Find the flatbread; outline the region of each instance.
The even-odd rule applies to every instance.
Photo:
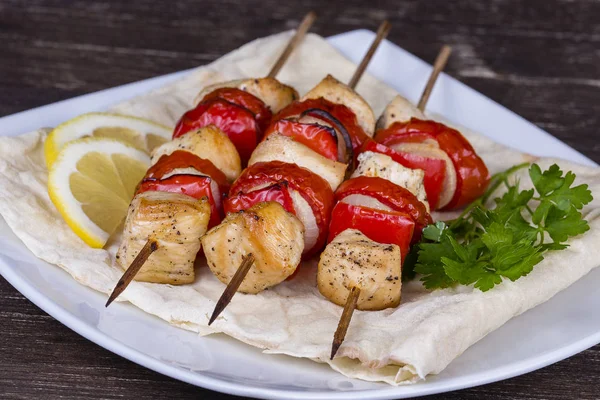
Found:
[[[588,183],[596,200],[583,210],[591,228],[589,232],[572,240],[567,250],[551,253],[527,276],[515,282],[506,281],[486,293],[466,286],[428,292],[416,281],[403,286],[402,303],[398,308],[375,312],[356,312],[344,344],[333,362],[328,359],[332,338],[342,309],[323,298],[316,289],[315,261],[304,264],[298,276],[258,295],[237,294],[230,305],[212,327],[207,327],[208,317],[224,287],[205,266],[200,268],[195,284],[178,286],[133,282],[120,298],[179,327],[203,334],[221,332],[268,352],[307,358],[326,363],[348,377],[398,384],[414,383],[440,371],[470,346],[513,317],[547,300],[586,274],[597,265],[600,253],[600,170],[553,159],[537,159],[543,169],[556,162],[565,170],[573,170],[577,175],[577,181]],[[82,284],[108,294],[123,272],[113,264],[119,237],[114,237],[107,250],[90,249],[69,229],[50,201],[47,192],[47,176],[42,147],[48,130],[40,130],[20,136],[0,138],[0,213],[15,233],[37,257],[63,268]],[[180,81],[114,107],[113,111],[144,117],[172,126],[180,115],[190,107],[195,96],[202,87],[220,80],[264,75],[291,35],[287,32],[252,42],[208,65],[197,69]],[[319,36],[310,34],[281,72],[280,79],[304,93],[330,72],[343,82],[350,77],[355,67]],[[482,136],[462,129],[493,173],[535,158],[495,143]],[[367,74],[358,86],[358,90],[379,114],[396,92]],[[525,170],[517,175],[526,183]]]

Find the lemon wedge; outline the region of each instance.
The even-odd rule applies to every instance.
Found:
[[[71,229],[88,245],[95,248],[102,248],[121,222],[126,216],[129,204],[134,195],[136,187],[145,174],[150,162],[149,156],[144,152],[117,140],[104,138],[85,138],[72,141],[65,145],[52,165],[49,173],[48,190],[50,198]]]
[[[63,147],[70,141],[86,137],[96,137],[117,139],[149,154],[156,147],[171,139],[172,129],[154,122],[136,117],[105,113],[87,113],[67,121],[54,128],[47,138],[44,147],[46,163],[49,169],[55,161]]]

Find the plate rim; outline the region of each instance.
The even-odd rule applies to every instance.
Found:
[[[241,396],[250,396],[269,399],[319,399],[325,395],[329,398],[338,399],[359,396],[374,399],[408,398],[447,392],[474,387],[500,381],[528,373],[565,359],[600,343],[600,331],[582,338],[568,345],[540,355],[501,366],[485,372],[472,374],[466,377],[456,377],[445,383],[424,387],[418,384],[412,385],[391,386],[375,389],[330,392],[318,391],[292,391],[244,385],[204,375],[200,372],[193,372],[165,363],[107,335],[98,329],[87,324],[39,291],[4,260],[0,258],[0,273],[14,288],[35,305],[73,331],[103,348],[150,370],[193,385],[218,392]],[[82,95],[11,114],[0,118],[0,125],[8,120],[21,118],[48,107],[59,107],[65,103],[103,95],[109,96],[120,91],[124,92],[144,82],[155,84],[155,88],[188,73],[192,70],[184,70],[142,80]],[[457,80],[462,87],[480,95],[540,130],[550,138],[572,149],[596,165],[594,161],[517,114],[465,84]],[[367,34],[372,37],[376,34],[368,29],[357,29],[325,38],[334,39],[353,34]],[[386,40],[390,44],[406,51],[394,43]],[[85,288],[95,293],[93,289]]]

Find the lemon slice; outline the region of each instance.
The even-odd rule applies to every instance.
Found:
[[[48,168],[53,164],[61,150],[68,142],[85,137],[96,137],[117,139],[149,154],[156,147],[171,139],[172,129],[148,120],[135,117],[104,113],[87,113],[67,121],[54,128],[46,139],[44,149],[45,157]]]
[[[85,243],[94,248],[101,248],[126,216],[129,204],[134,195],[136,187],[145,174],[151,160],[146,153],[117,140],[102,138],[85,138],[73,141],[65,145],[50,169],[48,187],[50,198],[69,226]]]

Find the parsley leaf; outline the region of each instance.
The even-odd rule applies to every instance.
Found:
[[[586,232],[590,228],[579,210],[594,199],[586,184],[572,187],[576,177],[571,171],[564,174],[556,164],[544,171],[535,163],[530,166],[529,173],[534,189],[519,190],[519,182],[510,183],[509,178],[514,172],[529,165],[521,164],[492,177],[490,186],[482,198],[473,203],[455,220],[448,223],[440,222],[427,226],[423,231],[421,242],[415,245],[407,257],[403,269],[403,279],[413,279],[416,273],[421,274],[421,280],[428,289],[445,288],[458,284],[471,285],[483,291],[487,291],[506,278],[514,281],[530,273],[536,264],[543,260],[545,252],[565,249],[569,238]],[[490,209],[484,205],[503,184],[507,190],[494,200],[495,206]]]
[[[589,226],[586,221],[582,218],[582,214],[574,208],[569,209],[569,211],[565,212],[555,207],[556,208],[551,208],[546,217],[544,229],[550,236],[555,243],[565,242],[570,237],[584,233],[589,230]]]

